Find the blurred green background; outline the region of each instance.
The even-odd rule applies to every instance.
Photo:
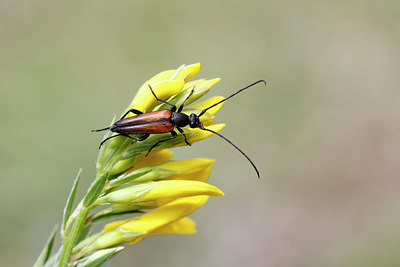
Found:
[[[209,95],[226,95],[258,79],[268,79],[268,86],[257,86],[226,103],[215,120],[229,125],[221,132],[241,147],[259,167],[262,177],[258,180],[252,168],[245,159],[224,141],[214,137],[193,146],[174,149],[176,159],[208,157],[217,159],[209,181],[225,192],[225,197],[212,199],[191,217],[197,221],[199,234],[192,236],[159,236],[149,238],[125,250],[112,260],[112,266],[400,266],[400,161],[400,92],[400,1],[100,1],[44,1],[0,1],[0,118],[3,129],[0,133],[1,175],[0,266],[30,266],[37,257],[53,226],[61,221],[63,207],[74,178],[80,166],[84,169],[79,195],[83,195],[94,174],[94,164],[102,136],[89,131],[107,125],[114,115],[119,116],[143,82],[159,71],[197,62],[204,64],[199,77],[223,79]]]

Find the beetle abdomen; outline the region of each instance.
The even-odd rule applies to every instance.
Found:
[[[110,129],[114,132],[129,134],[147,134],[166,133],[171,132],[174,128],[173,124],[168,120],[159,120],[159,121],[143,123],[131,125],[128,125],[120,127],[115,127],[115,129]]]
[[[122,127],[128,125],[138,124],[150,122],[155,122],[163,120],[169,120],[171,117],[172,112],[169,110],[160,110],[162,111],[158,111],[147,113],[141,114],[139,115],[126,118],[120,120],[115,123],[115,126],[120,127]]]
[[[114,132],[122,133],[127,134],[146,134],[165,133],[170,132],[175,128],[170,119],[171,117],[171,110],[162,110],[153,112],[141,114],[136,116],[129,117],[116,122],[111,128],[110,130]]]

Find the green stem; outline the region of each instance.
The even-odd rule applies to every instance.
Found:
[[[71,214],[66,223],[64,229],[62,229],[62,237],[63,239],[67,236],[69,235],[69,231],[72,224],[75,220],[78,214],[78,212],[82,209],[83,203],[83,199],[77,206]]]
[[[85,208],[81,207],[83,208],[78,212],[75,222],[69,235],[65,236],[63,242],[63,248],[60,257],[59,266],[64,267],[66,267],[72,251],[74,245],[76,241],[84,226],[85,221],[88,214],[90,210],[90,208]]]
[[[59,266],[64,267],[68,266],[68,261],[70,260],[73,248],[78,238],[84,227],[86,220],[91,209],[97,205],[94,204],[87,208],[85,208],[81,201],[78,205],[67,222],[63,236],[63,245],[59,261]],[[98,172],[94,181],[97,181],[103,175],[108,175],[108,173],[115,164],[120,160],[122,156],[115,156],[123,150],[123,146],[118,149],[115,149],[111,154],[113,154],[106,157],[111,160],[106,162],[103,171],[98,171]],[[68,233],[70,226],[74,220],[74,223],[70,232]],[[77,257],[74,258],[76,261]]]

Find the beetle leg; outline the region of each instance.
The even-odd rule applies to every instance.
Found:
[[[98,132],[106,130],[109,130],[110,128],[111,127],[107,127],[105,128],[92,130],[92,132]]]
[[[103,144],[110,139],[114,138],[115,137],[123,135],[121,134],[118,134],[111,136],[105,139],[100,143],[99,148],[100,149]]]
[[[143,136],[139,137],[133,137],[127,134],[121,134],[121,135],[134,140],[138,141],[142,141],[146,139],[151,135],[149,134],[144,134]]]
[[[184,139],[187,145],[191,146],[191,145],[187,140],[187,138],[184,131],[182,130],[184,129],[182,129],[178,127],[177,126],[177,130],[184,136]]]
[[[189,98],[191,97],[194,92],[194,90],[195,86],[194,86],[190,93],[184,101],[179,108],[177,112],[180,113],[182,110],[184,106],[184,105]]]
[[[163,142],[171,140],[176,138],[177,137],[177,133],[174,131],[172,131],[170,132],[172,136],[169,138],[165,138],[167,139],[160,140],[156,143],[153,145],[152,146],[148,151],[146,155],[147,158],[147,156],[151,151],[154,148],[159,144]]]
[[[156,99],[157,100],[161,102],[169,105],[172,106],[172,109],[171,109],[174,113],[176,109],[176,106],[173,104],[161,99],[157,97],[152,88],[150,84],[148,84],[149,87],[153,95]]]
[[[140,111],[135,109],[131,109],[129,110],[122,116],[120,120],[124,119],[129,113],[133,113],[137,115],[143,114],[144,113]]]

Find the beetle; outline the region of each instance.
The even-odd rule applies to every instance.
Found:
[[[135,109],[128,110],[119,120],[109,127],[95,130],[91,132],[98,132],[106,130],[117,133],[117,134],[104,139],[100,144],[99,148],[109,139],[119,136],[123,136],[138,141],[143,141],[149,137],[152,134],[171,133],[172,136],[168,138],[160,140],[150,147],[146,155],[147,156],[151,151],[155,147],[161,143],[176,138],[177,136],[175,129],[183,135],[185,143],[190,146],[182,127],[189,126],[192,128],[199,128],[217,135],[233,146],[236,149],[247,159],[256,171],[258,178],[260,178],[259,171],[253,162],[241,149],[228,139],[221,134],[212,130],[206,128],[205,129],[199,118],[208,110],[226,101],[241,92],[257,84],[262,82],[266,84],[266,80],[259,80],[241,89],[220,101],[204,109],[197,116],[194,112],[189,115],[182,113],[186,101],[190,98],[194,91],[193,88],[190,93],[178,109],[174,104],[173,104],[159,98],[155,94],[150,84],[148,84],[150,90],[156,100],[171,106],[173,108],[163,110],[145,113]],[[143,134],[142,136],[138,137],[129,136],[132,134]],[[125,117],[130,113],[137,115],[127,118]]]

